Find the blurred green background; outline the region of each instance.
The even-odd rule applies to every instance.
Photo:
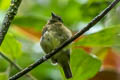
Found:
[[[73,32],[73,34],[82,29],[89,22],[103,10],[114,0],[23,0],[21,4],[17,14],[11,25],[7,34],[0,48],[0,51],[10,58],[11,59],[17,64],[18,64],[23,68],[27,67],[29,65],[44,55],[42,50],[39,44],[39,41],[41,36],[41,32],[43,27],[51,17],[51,12],[53,12],[62,17],[63,20],[65,25]],[[118,4],[115,8],[104,17],[101,21],[82,36],[75,41],[74,42],[71,47],[72,48],[71,61],[71,67],[73,74],[73,78],[69,79],[72,80],[120,80],[119,75],[120,77],[120,30],[120,4]],[[36,68],[31,71],[30,73],[35,79],[33,80],[66,80],[63,73],[62,69],[57,65],[52,65],[50,60],[48,60]],[[14,67],[1,57],[0,58],[0,80],[8,80],[8,78],[18,72]],[[2,22],[10,4],[10,0],[0,0],[0,27],[2,23]],[[32,80],[28,77],[24,76],[17,80]],[[104,71],[105,71],[109,72],[105,74]],[[103,74],[105,75],[103,76],[99,76]],[[116,74],[111,74],[114,73]]]

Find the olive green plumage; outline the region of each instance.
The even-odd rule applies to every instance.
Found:
[[[56,16],[56,15],[52,13],[52,17],[44,27],[42,32],[42,36],[40,42],[40,44],[42,48],[46,54],[50,52],[54,49],[61,45],[63,42],[72,37],[72,33],[71,32],[68,28],[64,26],[62,19],[58,16]],[[53,56],[51,59],[53,63],[57,63],[63,68],[66,78],[71,78],[72,76],[72,71],[71,73],[69,62],[70,64],[69,60],[70,62],[70,49],[71,48],[67,47],[63,49]]]

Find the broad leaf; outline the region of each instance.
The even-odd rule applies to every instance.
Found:
[[[16,18],[13,22],[13,24],[24,27],[30,27],[35,28],[40,30],[40,28],[41,30],[46,21],[44,19],[40,17],[34,16],[18,16],[20,17],[16,17]]]
[[[5,73],[0,73],[0,80],[8,80],[8,75]]]
[[[79,80],[77,79],[82,80],[87,80],[92,77],[100,70],[101,62],[101,61],[97,59],[97,58],[90,55],[83,51],[84,50],[78,49],[74,49],[71,56],[71,65],[73,74],[73,78],[70,80]]]
[[[94,47],[110,47],[114,45],[120,46],[120,44],[117,43],[117,42],[119,38],[118,35],[117,37],[120,27],[119,26],[115,26],[117,27],[108,28],[96,33],[85,36],[77,42],[75,43],[77,46],[81,46]]]
[[[0,10],[4,10],[8,9],[8,8],[10,4],[10,0],[0,0]]]
[[[6,54],[11,58],[14,59],[20,56],[21,54],[21,46],[20,42],[16,40],[12,34],[7,34],[0,48],[1,51]]]
[[[84,50],[80,49],[73,49],[71,57],[71,62],[70,60],[71,68],[73,76],[70,80],[87,80],[92,77],[96,75],[95,74],[100,70],[101,65],[101,61],[95,57],[86,53]],[[63,74],[64,77],[64,75],[63,70],[60,68],[60,69]],[[63,76],[64,80],[66,80],[65,76],[64,78]]]

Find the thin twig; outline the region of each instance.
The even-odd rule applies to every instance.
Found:
[[[90,29],[92,27],[98,22],[112,9],[120,0],[114,0],[106,9],[97,16],[89,23],[87,23],[89,24],[84,27],[86,28],[84,28],[73,36],[71,39],[69,39],[66,41],[61,45],[57,48],[53,50],[53,51],[46,55],[41,58],[29,66],[27,67],[23,70],[19,72],[13,76],[8,79],[11,80],[15,80],[19,78],[33,69],[39,65],[46,61],[51,57],[57,53],[59,51],[65,47],[73,41],[79,37],[84,33]]]
[[[2,23],[2,25],[0,31],[0,47],[1,45],[8,30],[11,23],[14,18],[14,17],[17,13],[19,6],[22,0],[11,0],[11,3],[7,13],[6,14]],[[20,67],[11,60],[6,56],[2,53],[0,51],[0,55],[6,60],[14,66],[17,70],[21,71],[23,69]],[[36,80],[29,74],[26,75],[29,76],[32,80]]]
[[[7,56],[0,52],[0,54],[2,57],[3,58],[13,66],[19,71],[23,70],[22,69],[19,65],[15,63],[9,58]],[[26,74],[27,77],[30,78],[32,79],[30,80],[35,80],[37,79],[30,74]]]
[[[7,61],[11,64],[19,71],[21,70],[21,67],[20,67],[16,64],[10,59],[5,55],[2,55],[4,54],[0,52],[0,55]]]

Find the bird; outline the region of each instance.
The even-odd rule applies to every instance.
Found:
[[[43,26],[42,35],[40,39],[40,45],[43,50],[46,54],[48,54],[53,50],[58,47],[62,44],[67,40],[71,38],[72,37],[72,33],[70,29],[69,29],[65,26],[61,17],[56,15],[56,14],[52,12],[51,14],[51,18],[50,18],[45,26]],[[52,63],[60,65],[63,69],[65,76],[67,79],[72,78],[72,74],[70,64],[70,57],[71,49],[70,47],[66,47],[60,51],[53,56],[51,58]]]

